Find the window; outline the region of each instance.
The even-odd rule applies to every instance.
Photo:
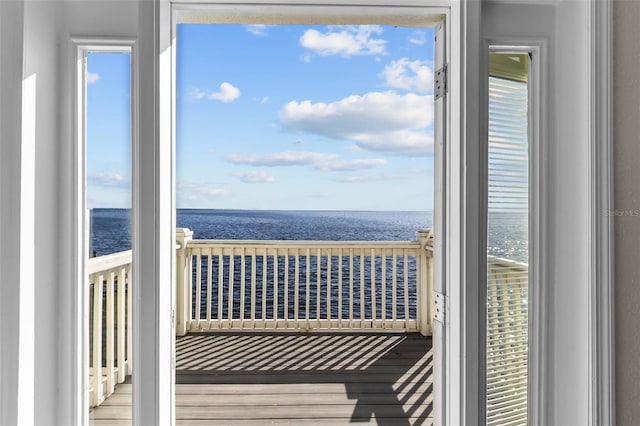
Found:
[[[86,224],[80,232],[84,241],[78,254],[82,259],[83,277],[75,290],[81,305],[76,319],[82,351],[76,367],[82,382],[83,417],[93,421],[95,409],[117,390],[124,401],[131,399],[130,393],[124,391],[129,385],[124,384],[131,376],[133,361],[133,259],[131,243],[132,171],[132,160],[135,144],[133,64],[133,42],[96,39],[88,40],[76,39],[77,57],[76,80],[77,93],[76,103],[77,143],[80,177],[78,184],[81,223]]]
[[[529,293],[529,236],[530,186],[529,171],[530,167],[529,114],[529,69],[530,59],[528,53],[491,52],[489,56],[488,163],[488,221],[487,286],[486,395],[486,416],[488,425],[516,424],[528,425]]]

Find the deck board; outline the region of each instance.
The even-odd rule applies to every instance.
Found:
[[[411,425],[432,424],[432,362],[431,339],[415,334],[393,333],[249,333],[212,332],[191,334],[176,339],[176,424],[185,425],[331,424],[368,423]],[[115,393],[91,413],[91,425],[131,425],[131,384],[118,385]]]

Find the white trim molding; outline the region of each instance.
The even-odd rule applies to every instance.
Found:
[[[612,98],[613,94],[612,85],[612,0],[598,0],[590,3],[591,35],[590,82],[591,86],[590,101],[591,112],[590,137],[590,233],[591,264],[590,271],[590,305],[591,391],[590,397],[592,406],[590,416],[592,425],[615,425],[615,367],[614,264],[613,142]]]
[[[171,36],[171,6],[169,0],[139,1],[138,17],[139,33],[138,65],[131,79],[138,84],[137,100],[132,104],[139,124],[133,156],[133,199],[132,230],[134,295],[133,318],[133,361],[132,396],[134,425],[173,425],[175,421],[174,349],[175,339],[173,312],[175,269],[175,215],[173,162],[171,60],[172,51]]]
[[[482,215],[483,211],[481,169],[481,148],[477,141],[481,139],[481,113],[478,107],[481,87],[481,1],[471,0],[462,0],[452,4],[451,44],[450,131],[445,156],[446,165],[445,180],[446,193],[444,210],[447,214],[445,229],[446,243],[444,257],[447,293],[450,309],[448,315],[451,320],[446,324],[445,367],[446,380],[444,425],[475,425],[484,423],[484,411],[482,393],[481,346],[482,321],[485,303],[481,298],[478,283],[479,277],[485,275],[486,246],[483,235]]]
[[[33,126],[35,119],[35,105],[32,101],[35,87],[35,75],[28,82],[24,77],[23,63],[24,25],[25,6],[23,0],[10,2],[0,1],[0,195],[0,288],[0,424],[33,424],[35,396],[34,370],[35,332],[34,268],[32,261],[34,252],[35,150],[35,137]],[[23,93],[30,88],[32,93]],[[27,125],[31,128],[26,132]]]

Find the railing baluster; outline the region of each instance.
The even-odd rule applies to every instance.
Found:
[[[386,250],[382,248],[381,261],[381,310],[382,328],[386,330],[386,269],[386,265],[387,261]]]
[[[113,378],[115,368],[114,357],[114,330],[115,326],[114,315],[114,289],[115,271],[108,271],[108,276],[106,292],[106,341],[106,395],[110,395],[115,390],[115,385]]]
[[[343,299],[342,283],[343,277],[343,270],[342,257],[343,249],[339,247],[338,254],[338,323],[340,328],[342,327],[342,323],[343,317],[342,313]]]
[[[92,373],[93,375],[93,389],[94,389],[92,405],[95,406],[99,405],[103,400],[102,379],[102,325],[103,311],[102,307],[103,297],[103,286],[104,274],[95,274],[94,280],[93,335],[93,361]]]
[[[274,266],[273,275],[274,273],[273,282],[274,287],[273,294],[273,324],[274,328],[277,328],[278,310],[278,295],[279,275],[278,254],[278,250],[276,247],[274,255]]]
[[[377,315],[376,284],[376,256],[375,249],[371,249],[371,260],[370,258],[371,264],[371,312],[372,328],[375,328],[376,321]]]
[[[212,314],[212,283],[213,281],[212,276],[213,272],[212,251],[213,250],[209,249],[206,251],[207,259],[207,280],[206,303],[206,312],[207,328],[211,330]]]
[[[229,259],[229,269],[228,302],[228,327],[232,329],[233,323],[234,296],[235,267],[235,249],[231,248]]]
[[[316,266],[317,271],[316,278],[316,318],[318,326],[320,328],[321,310],[321,268],[321,250],[322,249],[318,248],[316,258],[317,265]]]
[[[408,286],[409,264],[409,258],[407,254],[407,250],[403,248],[403,255],[404,277],[404,326],[406,327],[409,320],[409,290]]]
[[[193,255],[194,251],[191,249],[187,249],[185,258],[186,264],[187,273],[186,280],[188,288],[188,298],[187,309],[188,327],[187,331],[189,331],[194,323],[192,322],[194,318],[192,294],[193,292]]]
[[[198,248],[193,250],[193,254],[196,255],[196,280],[195,303],[195,323],[196,329],[200,329],[201,311],[202,279],[202,261],[201,257],[202,251]]]
[[[295,249],[295,255],[294,260],[295,264],[294,293],[294,319],[296,322],[296,326],[299,326],[298,321],[299,323],[299,284],[300,286],[299,279],[299,272],[300,266],[299,264],[300,260],[299,253],[299,249]]]
[[[117,376],[117,383],[123,383],[126,378],[125,359],[126,355],[125,348],[125,309],[126,293],[125,289],[126,275],[126,270],[124,267],[119,270],[117,286],[117,356],[116,358],[118,371]]]
[[[331,250],[329,247],[327,255],[327,271],[326,290],[327,294],[326,298],[327,302],[326,303],[326,307],[327,313],[326,318],[328,321],[330,328],[331,326],[331,301],[332,297],[331,290],[331,270],[332,270],[331,266],[332,256]]]
[[[132,286],[136,284],[133,282],[132,273],[132,266],[130,263],[127,267],[127,314],[127,375],[131,375],[133,371],[133,320],[132,322],[133,314],[132,316],[133,310],[132,308],[133,304],[133,291]]]
[[[397,290],[398,292],[397,283],[397,261],[398,263],[397,254],[397,249],[393,248],[392,259],[393,263],[392,268],[392,323],[394,328],[395,328],[397,317]]]
[[[289,292],[288,288],[289,288],[288,284],[289,280],[289,250],[287,247],[285,250],[284,281],[284,298],[283,313],[285,328],[287,328],[288,322],[288,311],[289,299],[288,294]]]
[[[223,309],[224,287],[224,254],[222,249],[218,255],[218,302],[217,312],[218,326],[219,328],[222,324],[223,318]]]
[[[354,252],[353,248],[350,248],[349,253],[349,326],[351,327],[353,326],[354,306],[354,261],[353,263],[354,256]]]
[[[267,250],[265,249],[263,256],[262,279],[262,318],[263,328],[267,328],[267,270],[268,272],[267,263]]]
[[[251,263],[251,279],[250,283],[251,289],[251,313],[250,317],[251,321],[251,327],[254,328],[255,324],[256,299],[257,287],[256,289],[257,284],[256,280],[257,270],[257,254],[255,249],[254,249],[252,258]]]
[[[305,307],[305,311],[307,323],[307,327],[309,327],[310,315],[310,288],[311,284],[310,277],[310,250],[311,249],[307,248],[306,253],[306,284],[305,288],[306,290]]]
[[[364,324],[365,318],[365,265],[366,261],[364,247],[360,252],[360,265],[359,263],[360,271],[360,320],[361,328],[365,328],[365,322]]]
[[[240,279],[240,323],[242,328],[244,324],[245,314],[245,304],[246,288],[245,290],[246,284],[246,275],[245,252],[245,248],[241,248],[240,255],[241,266]]]

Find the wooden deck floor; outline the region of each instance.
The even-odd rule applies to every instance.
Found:
[[[391,333],[313,333],[306,334],[286,333],[275,334],[254,333],[199,333],[177,338],[176,415],[178,425],[334,424],[365,423],[392,425],[432,424],[432,360],[431,339],[415,334]],[[131,423],[131,384],[119,385],[115,393],[91,413],[91,425],[123,425]]]

